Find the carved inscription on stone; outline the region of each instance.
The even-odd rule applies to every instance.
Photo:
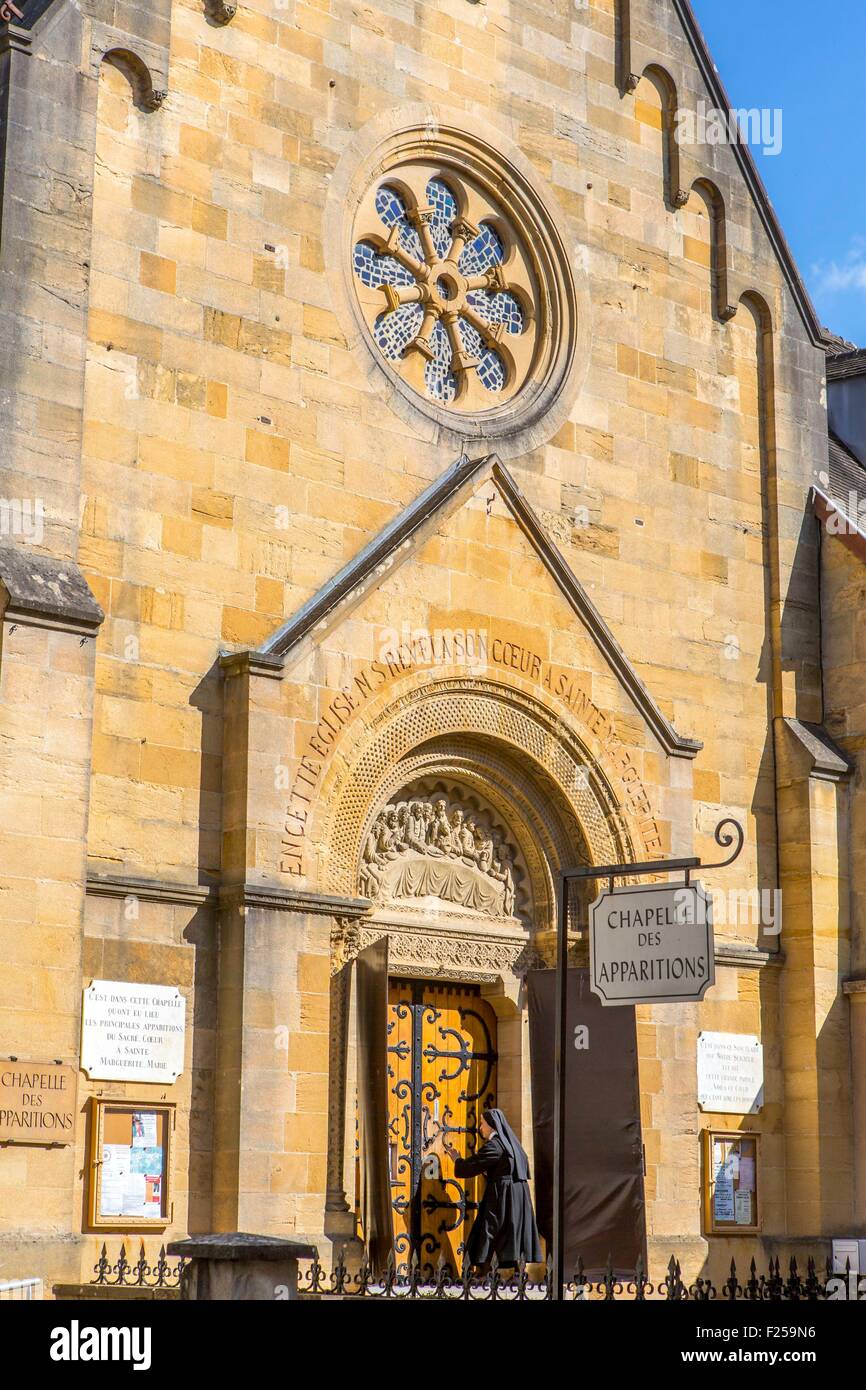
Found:
[[[476,814],[441,797],[410,799],[389,804],[376,816],[363,847],[358,886],[365,897],[384,902],[436,898],[486,916],[509,917],[515,916],[515,851],[481,814]]]

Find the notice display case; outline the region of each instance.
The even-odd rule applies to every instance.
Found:
[[[172,1143],[175,1120],[175,1105],[170,1102],[119,1101],[92,1097],[88,1173],[88,1219],[92,1229],[163,1228],[171,1221],[172,1208],[170,1191]]]
[[[705,1234],[752,1235],[761,1230],[760,1196],[760,1135],[753,1132],[732,1132],[705,1130],[704,1135],[704,1196]]]

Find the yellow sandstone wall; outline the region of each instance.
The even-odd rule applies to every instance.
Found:
[[[147,900],[130,919],[116,901],[90,897],[82,975],[178,982],[188,996],[190,1067],[172,1091],[179,1104],[174,1231],[259,1220],[282,1233],[319,1230],[325,1187],[327,1033],[327,919],[310,920],[298,940],[261,946],[281,978],[259,998],[241,995],[240,972],[253,970],[250,917],[246,949],[223,914],[224,973],[217,973],[217,910],[207,891],[222,871],[237,883],[258,851],[244,842],[237,761],[247,761],[249,733],[217,664],[220,652],[258,645],[454,460],[460,450],[398,416],[353,347],[326,261],[328,188],[351,137],[370,120],[421,102],[522,152],[560,211],[560,230],[589,315],[585,382],[556,433],[509,461],[509,469],[677,731],[704,741],[694,768],[693,853],[718,858],[711,831],[724,814],[742,820],[748,842],[735,874],[708,880],[708,887],[774,888],[778,877],[771,714],[820,720],[814,537],[801,528],[809,480],[826,459],[821,353],[812,346],[729,149],[708,150],[729,193],[729,238],[739,282],[762,293],[774,324],[772,393],[756,309],[743,303],[731,323],[717,318],[710,206],[698,190],[677,210],[667,205],[660,90],[648,77],[623,98],[616,87],[614,0],[511,0],[366,3],[332,0],[243,5],[227,27],[208,25],[197,0],[174,0],[167,99],[155,113],[142,111],[123,72],[106,61],[99,77],[79,561],[106,616],[97,641],[87,853],[92,872],[202,887],[199,907]],[[767,1053],[767,1105],[752,1125],[764,1132],[765,1227],[774,1234],[817,1236],[829,1228],[819,1203],[787,1209],[781,1143],[785,1111],[778,966],[730,965],[702,1008],[641,1010],[641,1071],[652,1235],[700,1241],[700,1117],[694,1102],[695,1039],[700,1027],[762,1033]],[[534,577],[464,520],[465,532],[441,547],[415,588],[380,606],[382,623],[521,616]],[[254,1030],[267,1083],[254,1110],[280,1096],[281,1133],[268,1136],[239,1196],[237,1162],[260,1121],[236,1100],[234,1062],[213,1049],[217,995],[228,1027]],[[688,74],[687,102],[702,90],[670,7],[652,6],[655,42]],[[781,593],[789,599],[784,662],[774,677],[770,567],[777,528]],[[574,665],[573,645],[551,611],[546,644],[552,661]],[[832,1156],[809,1150],[813,1186],[822,1162],[847,1174],[844,1134]],[[318,692],[292,691],[299,726],[315,723]],[[77,983],[71,974],[55,1007],[74,1029]],[[753,921],[719,932],[728,944],[759,945]],[[299,744],[251,751],[293,768]],[[365,633],[348,662],[370,660],[375,633]],[[256,677],[265,706],[280,699],[277,683]],[[841,1086],[826,1104],[841,1116],[849,1101]],[[837,1038],[829,1065],[841,1075],[845,1044]],[[275,779],[272,806],[285,808],[286,793]],[[207,1118],[212,1085],[217,1158]],[[339,689],[340,664],[320,685]]]
[[[554,440],[512,464],[519,481],[676,725],[705,739],[698,770],[699,830],[711,829],[719,807],[740,810],[771,835],[772,767],[767,751],[767,669],[755,328],[746,306],[731,325],[713,319],[708,216],[699,194],[678,214],[664,208],[659,98],[648,78],[623,102],[612,85],[611,7],[594,5],[573,20],[570,5],[473,7],[452,1],[422,8],[412,25],[369,8],[353,20],[351,6],[290,6],[268,18],[243,10],[224,30],[204,26],[197,7],[174,7],[171,98],[155,116],[138,112],[122,75],[106,64],[102,76],[88,366],[83,564],[108,613],[100,641],[90,853],[93,860],[181,879],[218,870],[219,747],[206,737],[220,699],[212,669],[218,648],[259,643],[454,457],[455,450],[415,438],[363,382],[359,361],[345,351],[322,262],[322,210],[329,176],[357,123],[401,103],[434,98],[503,126],[555,190],[574,257],[588,262],[593,342],[586,387]],[[598,132],[598,150],[553,127],[556,104]],[[780,311],[785,303],[779,272],[765,252],[753,268]],[[809,455],[789,464],[808,477]],[[598,57],[580,42],[586,25]],[[586,505],[591,525],[574,523]],[[761,878],[772,877],[772,848]],[[785,327],[799,331],[789,307]]]

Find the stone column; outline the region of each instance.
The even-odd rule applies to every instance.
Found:
[[[850,941],[847,856],[847,799],[845,783],[850,766],[821,728],[787,718],[784,739],[777,743],[779,798],[782,900],[782,1061],[784,1076],[784,1179],[788,1235],[813,1238],[847,1230],[851,1220],[851,1122],[849,1038],[841,985],[850,968]]]
[[[0,961],[0,1059],[78,1063],[81,999],[84,907],[94,685],[95,637],[103,616],[76,564],[54,561],[19,547],[0,547],[0,725]],[[81,1196],[74,1134],[70,1146],[10,1145],[0,1147],[0,1263],[7,1278],[35,1276],[74,1281],[78,1276],[78,1252],[68,1233],[81,1229]],[[83,1120],[78,1116],[79,1138],[83,1138]],[[26,1192],[40,1197],[27,1202]]]
[[[245,1227],[279,1235],[323,1233],[328,1190],[337,1203],[336,1177],[329,1183],[329,1073],[338,1082],[345,1047],[339,1036],[341,997],[331,1000],[331,930],[335,918],[360,915],[368,906],[364,900],[345,900],[294,888],[278,870],[280,835],[285,823],[285,794],[280,775],[291,742],[282,703],[282,661],[256,652],[224,658],[223,873],[220,919],[219,1010],[215,1120],[214,1222],[227,1231]]]
[[[866,1235],[866,979],[856,979],[845,982],[844,991],[849,1000],[850,1018],[853,1131],[854,1192],[853,1227],[850,1234]]]
[[[328,1138],[326,1211],[330,1214],[328,1223],[335,1229],[344,1229],[347,1235],[353,1235],[352,1226],[340,1220],[341,1215],[349,1213],[350,1208],[346,1193],[346,1174],[345,1169],[348,1039],[351,979],[351,961],[345,958],[344,939],[351,931],[351,924],[341,922],[332,933],[329,1023]]]

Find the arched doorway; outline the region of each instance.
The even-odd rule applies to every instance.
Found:
[[[399,1255],[434,1264],[440,1255],[457,1267],[478,1199],[473,1186],[458,1182],[441,1143],[446,1136],[462,1153],[473,1151],[479,1108],[495,1102],[505,1110],[531,1153],[533,1140],[525,977],[529,968],[551,962],[556,876],[561,865],[612,860],[633,854],[633,838],[603,769],[572,730],[538,700],[491,680],[432,681],[394,701],[340,746],[316,834],[327,892],[370,899],[369,914],[335,933],[335,998],[343,1012],[347,1082],[343,1095],[332,1085],[332,1104],[343,1106],[343,1133],[335,1138],[333,1191],[349,1193],[369,1237],[371,1184],[387,1181],[387,1199],[380,1194],[378,1213]],[[344,962],[361,954],[377,961],[351,1003]],[[572,942],[579,961],[591,889],[572,902]],[[359,1120],[357,1154],[351,1144]]]

